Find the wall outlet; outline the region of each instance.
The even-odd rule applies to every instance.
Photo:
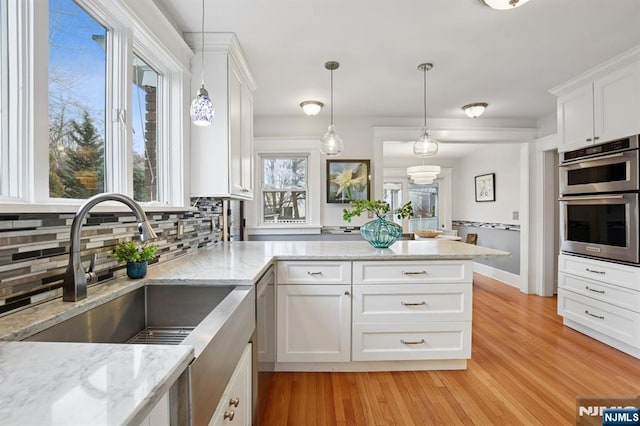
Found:
[[[367,212],[367,216],[370,220],[371,219],[374,217],[374,213],[370,211]]]
[[[183,220],[178,220],[177,225],[176,239],[182,239],[184,235],[184,231],[185,225]]]
[[[515,220],[519,220],[519,211],[513,211],[512,215],[512,219]]]

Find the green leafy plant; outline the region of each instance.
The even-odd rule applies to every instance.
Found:
[[[149,244],[145,243],[141,245],[134,241],[120,242],[114,250],[112,257],[121,262],[125,262],[129,263],[136,262],[145,262],[154,258],[157,252],[157,246],[154,244]]]
[[[360,216],[365,211],[371,212],[378,217],[382,217],[389,214],[393,214],[399,219],[401,219],[413,216],[413,209],[410,202],[406,203],[401,207],[391,212],[389,204],[382,200],[356,200],[351,202],[352,209],[343,209],[343,219],[347,222],[351,222],[352,217]]]

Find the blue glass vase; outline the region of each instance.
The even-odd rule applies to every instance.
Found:
[[[127,276],[132,279],[138,279],[142,278],[146,275],[147,271],[147,261],[143,262],[130,262],[126,264]]]
[[[395,242],[402,235],[402,227],[395,223],[386,219],[385,216],[378,216],[377,218],[361,226],[360,231],[361,235],[373,246],[377,248],[387,248]]]

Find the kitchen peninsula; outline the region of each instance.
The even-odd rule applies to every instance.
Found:
[[[375,249],[364,241],[344,242],[239,242],[218,244],[189,255],[152,267],[146,279],[133,281],[123,278],[89,288],[87,300],[71,303],[55,300],[0,318],[0,340],[10,341],[0,343],[0,414],[11,423],[65,424],[84,421],[76,416],[73,421],[57,409],[61,400],[72,401],[77,415],[86,414],[85,422],[113,418],[113,409],[121,410],[117,418],[124,421],[145,419],[186,366],[193,353],[188,347],[171,347],[162,357],[150,346],[146,357],[136,357],[105,344],[17,342],[146,284],[233,286],[250,289],[274,262],[277,272],[277,368],[285,370],[327,370],[334,364],[348,370],[351,363],[362,371],[368,363],[375,369],[392,369],[395,362],[415,367],[424,362],[424,368],[464,368],[470,355],[472,258],[486,256],[505,256],[507,252],[451,241],[398,241],[388,249]],[[301,308],[294,300],[313,300],[313,291],[322,291],[337,289],[339,295],[322,298],[329,303],[321,306],[353,314],[353,325],[350,315],[341,317],[304,308],[310,318],[295,318]],[[346,326],[338,333],[339,351],[328,351],[324,346],[337,341],[330,331],[323,330],[315,323],[315,343],[321,347],[305,347],[299,338],[306,324],[316,320],[315,316],[329,320],[328,325]],[[53,350],[57,359],[70,361],[49,364],[49,368],[30,369],[23,355],[28,352],[30,359],[44,361]],[[118,370],[117,361],[128,364],[120,367],[121,374],[108,374],[97,380],[95,374],[103,366]],[[29,388],[29,398],[17,401],[15,396]],[[293,322],[283,322],[281,307]],[[392,309],[384,308],[387,300],[398,304]],[[71,367],[75,374],[68,376],[61,369]],[[91,384],[92,393],[82,391],[84,384]],[[256,297],[253,291],[244,291],[243,297]],[[353,334],[353,346],[343,339]],[[129,365],[133,356],[137,361],[136,369]],[[148,383],[141,387],[141,371]],[[445,303],[445,309],[438,309],[437,300]],[[438,346],[430,352],[431,339]],[[432,290],[432,300],[423,294]],[[447,323],[457,325],[447,329]],[[430,337],[419,337],[424,332]]]

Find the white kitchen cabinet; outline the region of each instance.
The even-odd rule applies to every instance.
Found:
[[[170,426],[170,411],[169,394],[167,391],[154,407],[151,412],[140,424],[140,426]]]
[[[640,61],[619,67],[613,67],[609,70],[594,75],[593,79],[586,81],[581,80],[581,85],[576,86],[570,82],[563,88],[552,92],[558,95],[557,104],[557,122],[560,139],[559,151],[562,152],[626,137],[640,132]]]
[[[214,413],[209,423],[209,426],[220,426],[227,425],[250,426],[252,423],[252,381],[251,342],[246,347],[237,365]]]
[[[562,316],[564,324],[627,353],[640,358],[640,268],[592,259],[562,254],[559,256],[558,291],[558,314]]]
[[[205,84],[215,108],[213,125],[203,127],[191,125],[190,163],[190,195],[194,197],[202,196],[221,197],[249,200],[253,199],[253,92],[255,88],[254,80],[235,35],[228,33],[205,34],[204,47],[204,74]],[[187,40],[195,47],[191,91],[194,95],[201,83],[200,34],[187,35]]]
[[[277,361],[281,363],[286,362],[346,362],[350,360],[351,308],[351,284],[335,285],[312,285],[308,284],[294,285],[277,285]]]

